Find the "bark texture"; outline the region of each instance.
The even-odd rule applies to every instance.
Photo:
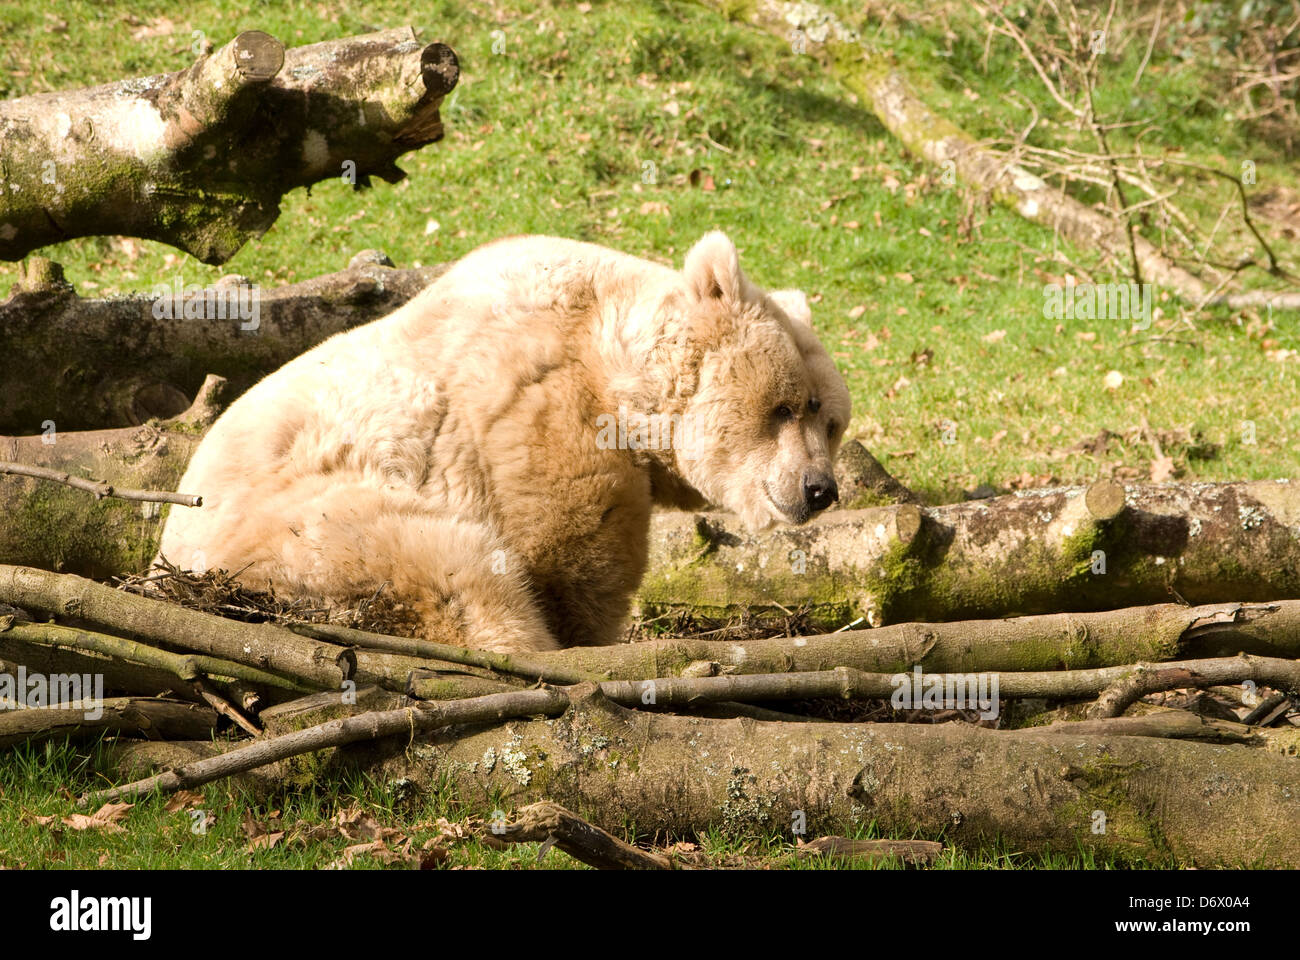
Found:
[[[1283,481],[1119,485],[1106,481],[1093,486],[1032,490],[986,500],[926,508],[909,505],[828,513],[801,527],[782,527],[752,536],[726,515],[659,513],[653,519],[649,570],[639,592],[641,612],[654,615],[685,610],[728,616],[756,609],[806,608],[815,624],[834,630],[861,617],[873,625],[911,621],[940,621],[1066,611],[1087,611],[1182,600],[1192,604],[1300,598],[1300,488]]]
[[[75,572],[102,579],[125,572],[145,570],[155,552],[165,514],[160,504],[101,499],[64,485],[31,478],[0,477],[0,561]],[[178,417],[120,429],[62,433],[54,420],[39,435],[0,437],[0,459],[48,468],[125,487],[174,491],[204,430],[214,421],[223,405],[225,380],[208,377],[190,407]]]
[[[211,735],[216,729],[216,713],[210,708],[192,703],[151,698],[113,698],[86,705],[55,708],[0,709],[0,747],[54,739],[94,740],[106,734],[136,736],[152,740],[189,740]]]
[[[166,297],[147,295],[105,299],[79,297],[63,278],[60,266],[35,256],[25,263],[23,278],[0,305],[0,338],[5,342],[5,365],[0,377],[0,433],[37,433],[47,421],[64,431],[116,428],[181,414],[209,374],[225,378],[231,401],[261,378],[336,333],[379,318],[397,309],[445,271],[447,264],[399,270],[379,251],[360,251],[345,270],[285,286],[262,290],[232,276],[208,288],[171,289]]]
[[[1219,604],[1194,607],[1170,604],[1079,614],[1053,614],[1018,618],[942,623],[901,623],[868,630],[845,631],[816,636],[738,641],[668,639],[605,647],[578,647],[535,655],[543,663],[594,678],[616,680],[829,670],[839,666],[888,676],[920,666],[927,674],[1005,671],[1026,672],[1119,668],[1147,661],[1235,656],[1238,652],[1288,659],[1300,659],[1300,600],[1260,604]],[[1084,696],[1095,687],[1082,692],[1057,690],[1059,696]]]
[[[246,31],[184,71],[74,91],[35,95],[0,103],[0,140],[5,144],[4,191],[0,193],[0,259],[17,260],[37,248],[78,236],[127,235],[169,243],[208,264],[224,263],[248,240],[262,235],[278,217],[280,197],[291,189],[346,175],[360,187],[373,175],[394,183],[405,175],[394,163],[400,155],[443,136],[439,107],[460,76],[455,54],[443,44],[422,45],[408,27],[288,49],[263,31]]]
[[[550,799],[611,830],[633,822],[641,835],[686,834],[714,828],[738,835],[773,830],[789,835],[801,810],[809,833],[838,832],[874,821],[885,834],[936,836],[963,845],[998,836],[1024,850],[1090,848],[1149,860],[1173,855],[1195,865],[1300,866],[1300,763],[1267,749],[1149,738],[999,732],[966,725],[783,723],[705,720],[624,710],[594,694],[557,719],[508,722],[491,728],[442,730],[413,745],[407,739],[393,748],[383,774],[426,782],[436,775],[468,803],[520,805]]]

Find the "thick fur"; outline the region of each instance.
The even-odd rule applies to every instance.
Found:
[[[235,402],[204,438],[178,488],[203,495],[202,508],[171,510],[159,552],[176,564],[239,571],[244,582],[344,602],[371,595],[383,582],[418,611],[427,636],[489,650],[518,651],[618,642],[632,594],[644,573],[651,504],[698,508],[710,503],[731,509],[752,529],[809,519],[808,477],[827,477],[850,413],[849,392],[811,329],[807,302],[799,291],[763,292],[743,276],[732,241],[715,231],[691,248],[683,273],[591,244],[540,236],[509,238],[476,249],[418,296],[386,318],[335,336],[268,376]],[[693,428],[665,434],[653,450],[609,442],[621,407],[627,414],[676,416]]]

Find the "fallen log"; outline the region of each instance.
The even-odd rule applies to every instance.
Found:
[[[394,184],[406,176],[394,163],[402,154],[443,137],[439,106],[460,76],[455,54],[444,44],[421,45],[409,26],[289,49],[262,31],[246,31],[183,71],[80,90],[34,95],[0,103],[0,139],[6,144],[5,190],[0,197],[0,259],[15,260],[40,247],[85,235],[127,235],[169,243],[205,263],[221,264],[275,223],[283,193],[339,176],[362,188],[374,175]]]
[[[1146,860],[1177,858],[1186,864],[1300,865],[1300,836],[1293,827],[1300,810],[1300,763],[1267,750],[1153,738],[1009,734],[966,725],[780,723],[713,721],[632,711],[590,700],[561,719],[513,722],[476,732],[435,732],[426,749],[391,755],[382,775],[445,776],[460,799],[473,803],[528,803],[547,797],[609,828],[632,822],[642,834],[684,835],[716,829],[730,834],[790,833],[796,821],[815,832],[849,832],[873,822],[883,834],[944,836],[947,842],[972,846],[997,837],[1027,851],[1088,849]]]
[[[1213,604],[1196,607],[1168,604],[1077,614],[1054,614],[1004,619],[926,623],[906,623],[813,636],[736,641],[666,639],[603,647],[579,647],[533,654],[538,662],[579,672],[592,679],[631,680],[689,675],[776,673],[849,667],[869,673],[894,674],[919,666],[928,673],[976,673],[990,671],[1044,671],[1125,666],[1136,662],[1231,656],[1240,652],[1269,657],[1300,659],[1300,600],[1258,604]]]
[[[831,630],[862,619],[870,624],[986,618],[1064,610],[1086,611],[1178,600],[1196,604],[1300,598],[1300,489],[1284,481],[1122,485],[1106,480],[1089,486],[1026,491],[986,500],[932,507],[907,503],[857,510],[832,511],[801,527],[778,527],[759,535],[748,534],[729,515],[658,512],[652,518],[649,568],[637,595],[641,614],[648,617],[682,612],[718,616],[802,608],[815,626]],[[146,568],[160,529],[155,507],[97,502],[29,480],[9,480],[0,484],[0,502],[9,512],[0,523],[0,560],[104,576]],[[188,414],[171,422],[121,431],[59,434],[52,445],[40,437],[0,438],[10,460],[95,477],[115,485],[164,489],[175,484],[203,428],[196,415]]]
[[[216,726],[217,714],[211,708],[187,702],[154,698],[115,698],[66,706],[23,709],[0,709],[0,748],[22,743],[66,738],[77,740],[97,739],[106,733],[144,737],[156,740],[189,740],[210,736]]]
[[[147,569],[162,531],[163,513],[158,504],[94,499],[75,489],[30,479],[7,477],[0,481],[0,561],[55,570],[66,569],[97,578]],[[187,409],[177,417],[140,426],[109,430],[60,432],[52,421],[43,435],[0,438],[0,454],[7,459],[61,473],[93,477],[114,486],[168,490],[175,489],[204,430],[214,422],[225,402],[225,380],[208,377]]]
[[[1224,601],[1269,601],[1300,596],[1300,488],[1284,481],[1123,485],[1106,480],[1091,486],[1029,490],[986,500],[922,508],[909,504],[824,515],[801,527],[778,527],[757,536],[748,533],[726,514],[657,513],[653,516],[649,568],[637,596],[644,616],[691,612],[723,617],[756,610],[804,609],[814,623],[830,630],[863,618],[870,624],[986,618],[1058,611],[1089,611],[1179,599],[1196,605]]]
[[[150,646],[129,639],[47,623],[6,623],[0,618],[0,635],[31,645],[46,645],[93,652],[132,664],[161,670],[186,683],[209,677],[239,680],[252,687],[275,688],[303,693],[313,689],[297,681],[237,662],[196,654],[180,654]]]
[[[831,11],[806,1],[767,0],[742,6],[720,0],[703,0],[706,4],[788,41],[798,37],[801,52],[817,53],[828,65],[833,76],[870,109],[887,131],[912,153],[935,166],[951,171],[955,178],[991,197],[996,203],[1084,249],[1101,251],[1121,263],[1130,262],[1132,275],[1168,288],[1195,310],[1209,304],[1221,304],[1233,309],[1268,307],[1300,311],[1300,291],[1256,290],[1221,294],[1217,282],[1208,282],[1178,264],[1150,241],[1118,220],[1080,201],[975,139],[946,117],[935,113],[916,92],[887,52],[866,44]]]
[[[338,742],[345,761],[376,776],[438,782],[461,802],[488,809],[551,800],[612,831],[634,822],[640,836],[691,836],[713,830],[732,836],[856,833],[871,823],[883,834],[942,836],[953,845],[974,847],[998,840],[1030,853],[1082,849],[1131,861],[1210,866],[1294,867],[1300,864],[1300,762],[1271,750],[1161,738],[992,731],[969,725],[770,723],[748,720],[718,721],[626,710],[606,701],[594,688],[574,688],[566,693],[547,689],[506,694],[486,709],[475,701],[439,705],[431,715],[419,709],[358,716],[301,732],[292,744],[282,737],[212,755],[220,747],[196,745],[180,768],[94,795],[93,802],[182,787],[249,769],[261,769],[264,782],[274,782],[274,770],[251,766]],[[464,721],[493,714],[486,727],[441,727],[455,710]],[[508,702],[520,713],[546,713],[551,719],[502,721]],[[134,749],[126,757],[137,766],[152,754]]]
[[[209,287],[191,287],[117,298],[81,298],[63,278],[60,266],[37,256],[24,263],[23,277],[0,307],[7,373],[0,383],[0,433],[34,433],[50,422],[66,437],[71,431],[121,427],[179,415],[209,374],[226,379],[226,400],[230,402],[264,376],[336,333],[385,316],[406,302],[446,270],[447,264],[397,270],[380,251],[358,252],[346,269],[289,285],[263,289],[233,275]],[[246,310],[230,309],[237,297]]]
[[[466,695],[465,691],[487,692],[486,684],[554,677],[615,681],[658,681],[660,695],[687,705],[699,696],[687,680],[700,678],[699,688],[716,686],[708,701],[825,696],[888,696],[896,675],[918,668],[928,675],[1005,673],[1003,696],[1070,698],[1094,696],[1134,671],[1142,663],[1177,659],[1203,661],[1245,653],[1255,657],[1216,664],[1210,684],[1252,679],[1293,688],[1290,673],[1272,665],[1300,658],[1300,601],[1192,606],[1167,604],[1086,614],[1057,614],[999,620],[903,624],[814,636],[735,641],[674,639],[536,653],[522,659],[347,629],[302,625],[251,625],[116,590],[74,576],[0,565],[0,602],[120,633],[141,636],[167,649],[187,649],[282,674],[330,690],[349,678],[415,694],[430,681],[441,692],[424,691],[432,700]],[[606,693],[625,702],[645,696],[643,687],[611,685]],[[364,643],[425,653],[419,657],[339,643]],[[787,675],[830,670],[842,667],[842,675],[790,679]],[[337,640],[337,644],[299,637],[298,631]],[[1261,663],[1273,671],[1266,677],[1255,672]],[[31,630],[61,631],[65,628],[30,626]],[[772,675],[750,682],[740,675]]]

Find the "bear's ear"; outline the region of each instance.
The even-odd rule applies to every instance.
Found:
[[[721,231],[711,231],[699,240],[687,254],[683,272],[690,289],[697,300],[702,301],[713,299],[733,303],[739,302],[744,282],[738,260],[738,254],[734,243]]]
[[[766,295],[794,322],[808,327],[812,326],[811,310],[806,296],[803,291],[795,289],[770,291]]]

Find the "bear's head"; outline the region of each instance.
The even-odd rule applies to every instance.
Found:
[[[808,302],[800,290],[766,292],[749,282],[740,269],[736,248],[729,238],[717,231],[705,235],[687,254],[683,274],[685,289],[675,298],[680,322],[675,340],[694,376],[682,413],[691,441],[676,450],[675,472],[707,500],[736,513],[750,530],[762,530],[777,522],[801,524],[839,498],[832,466],[851,414],[849,390],[813,330]]]

